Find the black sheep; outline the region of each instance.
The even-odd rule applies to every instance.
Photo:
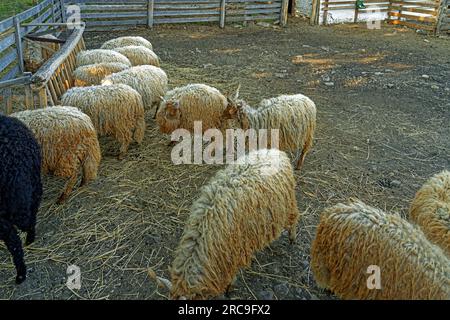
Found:
[[[26,278],[26,269],[21,240],[16,229],[27,233],[26,245],[31,244],[35,238],[36,217],[42,197],[41,168],[41,152],[40,147],[30,130],[18,120],[0,114],[0,240],[4,241],[13,258],[17,273],[16,283],[22,283]]]

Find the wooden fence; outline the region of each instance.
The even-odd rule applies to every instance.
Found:
[[[76,56],[80,51],[85,50],[85,46],[83,38],[83,33],[85,29],[84,23],[79,24],[76,29],[69,30],[67,23],[47,23],[35,23],[27,24],[28,27],[49,28],[53,31],[60,29],[60,31],[55,33],[60,35],[64,32],[65,40],[60,40],[62,44],[59,50],[55,53],[39,68],[35,74],[24,72],[20,73],[11,79],[0,82],[0,92],[4,90],[0,97],[4,105],[4,109],[0,108],[0,111],[9,114],[13,111],[18,111],[17,106],[20,105],[27,109],[31,109],[39,107],[45,107],[49,105],[57,105],[61,96],[70,88],[73,86],[74,81],[73,76],[73,72],[76,66]],[[13,99],[19,99],[15,109],[13,110]]]
[[[24,35],[34,32],[40,32],[48,29],[50,26],[23,26],[24,23],[31,24],[50,22],[62,22],[63,16],[61,9],[62,1],[56,0],[45,0],[36,6],[25,11],[13,17],[0,21],[0,82],[12,79],[25,72],[23,62],[23,52],[22,48]]]
[[[430,1],[424,0],[391,0],[390,9],[388,16],[388,23],[394,25],[401,25],[418,29],[432,31],[436,31],[439,13],[439,9],[441,2],[440,0],[434,0]]]
[[[377,17],[373,20],[384,20],[393,25],[398,25],[425,30],[436,33],[448,31],[449,27],[448,0],[363,0],[364,8],[358,8],[357,4],[355,0],[313,0],[313,6],[311,20],[311,24],[324,24],[344,22],[360,22],[370,20],[374,17]]]
[[[444,32],[449,33],[450,33],[450,1],[448,0],[443,4],[440,9],[441,11],[440,18],[438,21],[438,26],[439,32],[444,33]]]
[[[232,22],[256,20],[278,20],[283,24],[287,22],[288,0],[165,0],[132,0],[128,1],[120,0],[66,0],[66,5],[78,5],[81,10],[81,19],[86,22],[88,30],[96,29],[127,28],[135,26],[147,26],[151,27],[156,24],[186,23],[197,22],[217,22],[222,27],[228,22]]]
[[[322,21],[324,25],[329,24],[329,12],[334,11],[350,10],[353,11],[353,15],[351,18],[354,23],[359,22],[361,17],[361,14],[365,13],[369,13],[374,11],[379,12],[386,12],[389,10],[390,0],[365,0],[364,3],[366,7],[364,8],[359,8],[355,5],[355,1],[343,0],[323,0],[321,9],[323,12]]]

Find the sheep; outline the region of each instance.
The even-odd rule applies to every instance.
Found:
[[[0,240],[4,241],[7,248],[13,257],[13,261],[16,269],[16,283],[20,284],[25,280],[27,271],[25,263],[21,240],[17,232],[16,227],[20,230],[27,233],[25,242],[27,246],[35,241],[35,232],[36,218],[42,196],[41,169],[41,151],[38,143],[29,129],[22,123],[16,119],[0,115],[0,231]]]
[[[121,63],[99,63],[88,65],[81,66],[75,69],[73,73],[74,81],[74,85],[79,87],[95,85],[100,85],[102,80],[107,76],[111,74],[116,73],[128,69],[129,67],[128,65]]]
[[[348,204],[341,203],[327,209],[322,213],[311,251],[311,268],[318,286],[330,290],[343,299],[450,299],[450,261],[439,247],[429,242],[420,230],[396,214],[388,214],[378,209],[366,205],[358,199]],[[380,283],[369,278],[379,268]]]
[[[131,46],[143,46],[153,51],[153,47],[151,43],[149,41],[142,37],[138,36],[123,36],[125,37],[120,37],[106,41],[101,47],[101,49],[115,49],[120,47]]]
[[[109,75],[102,82],[103,85],[116,84],[120,83],[129,85],[134,89],[141,94],[144,103],[144,107],[149,110],[155,104],[159,103],[168,89],[168,81],[166,73],[159,67],[147,65],[143,65],[141,66],[135,66],[123,71]]]
[[[176,129],[183,128],[193,132],[194,130],[194,121],[202,121],[202,127],[203,131],[212,128],[216,128],[220,127],[222,114],[227,106],[227,98],[217,89],[204,84],[190,84],[185,86],[176,88],[167,92],[158,109],[156,115],[156,120],[162,133],[170,133]]]
[[[55,106],[41,109],[27,110],[15,113],[11,115],[24,123],[34,134],[42,149],[42,172],[45,174],[50,173],[56,176],[69,178],[64,189],[57,202],[61,204],[68,198],[77,180],[78,173],[81,166],[83,175],[80,187],[87,184],[90,181],[96,178],[98,169],[101,159],[100,146],[97,138],[97,134],[91,120],[88,116],[76,108],[64,106]]]
[[[142,46],[124,46],[126,47],[115,48],[113,50],[122,54],[127,57],[133,66],[144,65],[153,65],[159,67],[160,63],[159,57],[151,50],[146,47]]]
[[[429,240],[438,245],[445,251],[447,255],[450,255],[450,171],[444,170],[429,179],[416,194],[414,199],[410,207],[409,215],[411,220],[419,226],[428,238]]]
[[[121,143],[119,159],[122,159],[126,153],[129,145],[133,139],[140,144],[143,140],[145,128],[144,109],[142,99],[139,93],[127,85],[121,84],[115,84],[106,86],[75,87],[69,90],[62,96],[61,101],[62,105],[70,105],[78,108],[90,117],[99,136],[112,135]]]
[[[100,63],[120,63],[132,67],[131,63],[128,58],[121,54],[116,51],[112,50],[95,49],[93,50],[88,50],[82,51],[77,54],[76,61],[76,66],[78,67],[82,66],[95,64]]]
[[[301,94],[291,95],[282,95],[278,97],[267,99],[261,101],[258,108],[254,109],[242,100],[238,100],[239,88],[234,97],[227,97],[228,104],[222,116],[222,123],[231,120],[238,121],[240,127],[245,130],[250,128],[255,129],[279,129],[279,149],[285,151],[292,151],[300,150],[301,152],[296,165],[296,169],[301,169],[306,155],[309,151],[312,145],[316,123],[316,107],[313,101],[307,97]]]
[[[230,285],[239,269],[250,265],[254,252],[262,249],[279,237],[283,229],[288,229],[291,242],[295,242],[298,222],[300,216],[295,195],[295,180],[289,159],[284,152],[274,149],[264,149],[253,151],[217,173],[201,190],[199,198],[194,201],[171,267],[171,298],[204,299],[222,294]]]

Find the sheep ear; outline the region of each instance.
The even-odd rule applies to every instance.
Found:
[[[228,99],[228,104],[224,112],[227,116],[234,116],[237,112],[237,107],[234,101],[229,98]]]
[[[168,114],[172,116],[176,116],[177,112],[179,109],[179,102],[177,101],[167,101],[166,104],[166,109]]]

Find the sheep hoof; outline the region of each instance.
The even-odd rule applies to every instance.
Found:
[[[35,235],[30,235],[28,234],[26,238],[25,245],[27,246],[32,244],[33,242],[34,244],[35,239]]]
[[[15,284],[20,284],[24,282],[26,279],[26,275],[17,275],[16,278],[15,282],[17,283]]]

